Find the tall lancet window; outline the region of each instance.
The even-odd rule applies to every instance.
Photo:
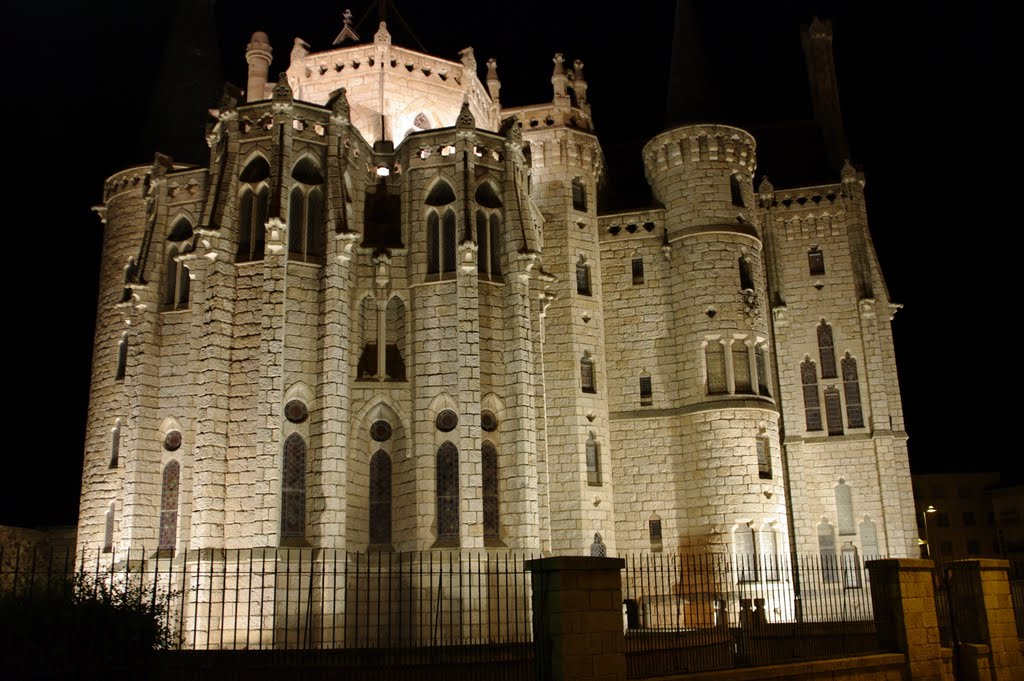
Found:
[[[193,226],[183,217],[176,221],[166,240],[165,251],[166,256],[163,283],[163,292],[162,301],[165,309],[170,310],[186,309],[189,303],[190,281],[188,274],[188,270],[183,263],[178,260],[178,256],[191,252],[193,245]]]
[[[456,272],[456,220],[454,210],[450,207],[455,201],[455,195],[450,185],[443,181],[438,181],[427,196],[426,204],[432,208],[427,210],[427,275]]]
[[[842,368],[844,392],[846,400],[846,407],[848,424],[850,428],[864,428],[864,422],[857,366],[856,360],[847,352],[841,362]]]
[[[270,191],[269,184],[270,166],[264,158],[257,156],[246,167],[239,177],[240,187],[238,222],[238,233],[239,245],[236,262],[245,262],[263,259],[265,250],[265,226],[268,218]]]
[[[817,431],[822,429],[822,424],[818,383],[817,372],[815,363],[810,358],[801,363],[800,367],[805,413],[806,430],[811,431]]]
[[[478,249],[478,272],[493,279],[501,276],[501,213],[502,203],[491,185],[485,182],[481,184],[476,193],[475,198],[478,208],[476,215],[476,226]]]
[[[180,467],[178,462],[172,460],[163,469],[160,512],[159,542],[158,546],[159,550],[173,551],[176,546],[180,478]]]
[[[323,188],[324,180],[318,167],[308,158],[304,157],[295,166],[292,171],[293,186],[289,196],[289,259],[305,262],[319,262],[323,255],[324,233]]]
[[[819,353],[821,364],[821,378],[837,378],[837,370],[833,335],[831,326],[823,319],[817,329],[817,334]]]
[[[306,507],[306,443],[299,434],[293,433],[285,440],[284,449],[281,504],[281,538],[299,538],[305,536]]]
[[[392,466],[390,457],[384,450],[379,450],[372,457],[370,463],[370,505],[369,544],[374,545],[389,545],[392,540]]]
[[[438,450],[436,466],[436,497],[437,535],[438,541],[450,545],[458,545],[460,520],[459,507],[459,478],[458,449],[450,442],[445,442]]]

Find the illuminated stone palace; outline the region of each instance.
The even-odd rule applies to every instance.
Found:
[[[582,65],[555,54],[550,102],[504,107],[496,62],[478,63],[468,47],[455,62],[396,46],[383,22],[370,42],[359,42],[348,22],[333,46],[318,52],[297,38],[278,80],[268,76],[274,53],[266,33],[252,34],[247,89],[226,88],[208,129],[209,167],[183,166],[164,156],[110,176],[99,208],[105,230],[79,528],[79,545],[123,555],[128,549],[183,556],[194,550],[294,546],[358,551],[531,550],[555,554],[712,551],[742,554],[915,555],[916,527],[891,328],[893,312],[866,220],[863,176],[848,161],[826,185],[786,188],[758,181],[756,139],[743,129],[710,123],[677,126],[652,138],[641,152],[656,206],[611,214],[599,213],[595,196],[605,168]],[[835,108],[830,26],[816,20],[804,37],[819,101]]]

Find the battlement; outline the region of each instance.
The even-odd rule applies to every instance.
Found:
[[[399,151],[407,150],[409,168],[439,165],[457,160],[453,133],[456,128],[443,128],[413,133],[404,140]],[[505,141],[502,135],[476,130],[472,139],[474,156],[478,165],[496,170],[502,170],[505,158]]]
[[[841,201],[843,193],[841,184],[826,184],[821,185],[779,190],[770,187],[766,188],[763,185],[758,194],[758,203],[760,207],[765,208],[769,207],[780,210],[796,210],[818,206],[827,206]]]
[[[598,217],[599,233],[601,241],[617,238],[643,237],[660,236],[664,227],[664,209],[658,208],[636,210],[603,215]]]
[[[132,166],[114,173],[104,181],[103,201],[106,202],[118,195],[136,190],[141,190],[145,185],[145,181],[152,169],[152,164]],[[168,172],[169,186],[176,192],[183,190],[190,192],[200,191],[202,187],[201,177],[207,169],[185,164],[176,164],[172,170]]]
[[[718,161],[736,165],[752,174],[756,168],[756,141],[751,134],[739,128],[716,124],[700,124],[678,127],[660,134],[647,143],[642,151],[648,178],[654,172],[680,166]]]
[[[525,135],[532,130],[551,128],[566,127],[591,133],[595,132],[590,114],[577,107],[568,108],[549,103],[534,105],[502,109],[500,117],[505,118],[511,115],[516,115],[521,122]]]

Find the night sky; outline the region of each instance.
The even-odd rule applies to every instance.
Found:
[[[870,228],[893,301],[906,305],[896,316],[893,329],[914,472],[1003,471],[1019,481],[1022,466],[1009,432],[1018,414],[1009,392],[1020,384],[1020,344],[1009,328],[1015,318],[1010,273],[1018,267],[1020,114],[1004,102],[1021,66],[1008,17],[992,3],[906,3],[818,2],[809,0],[748,3],[695,2],[692,32],[699,40],[700,70],[722,122],[743,125],[759,136],[759,171],[781,189],[787,180],[837,181],[837,177],[804,178],[783,163],[786,148],[765,146],[782,129],[805,129],[811,114],[799,29],[816,15],[833,20],[840,97],[854,164],[866,172]],[[37,525],[72,523],[76,520],[89,383],[102,225],[89,208],[101,202],[104,177],[127,166],[152,162],[154,150],[172,154],[176,160],[206,164],[203,117],[225,79],[245,87],[245,45],[254,30],[267,31],[276,53],[271,78],[286,67],[294,36],[302,36],[317,51],[329,48],[348,5],[358,21],[373,2],[216,2],[147,3],[133,0],[20,3],[6,10],[3,43],[11,51],[6,72],[7,201],[8,262],[19,276],[9,284],[8,352],[13,404],[40,406],[40,415],[14,425],[16,443],[0,504],[0,524]],[[649,202],[639,155],[643,143],[664,128],[675,3],[668,0],[618,3],[614,13],[598,13],[590,3],[406,2],[398,6],[413,34],[389,19],[395,43],[457,61],[459,50],[472,44],[483,76],[486,59],[496,57],[505,106],[550,101],[553,52],[584,60],[595,124],[609,163],[607,206],[635,207]],[[358,28],[365,41],[376,31],[375,8]]]

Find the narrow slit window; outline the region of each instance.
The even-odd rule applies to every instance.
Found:
[[[755,347],[755,361],[758,380],[758,391],[761,396],[771,397],[771,388],[769,382],[767,367],[766,354],[764,347],[759,345]]]
[[[752,264],[750,258],[745,255],[739,257],[738,261],[740,284],[740,289],[744,291],[754,291],[754,281]]]
[[[644,262],[642,258],[638,257],[634,257],[631,262],[632,266],[632,285],[642,285],[645,281]]]
[[[756,448],[759,478],[762,479],[772,479],[772,475],[771,454],[769,441],[765,438],[761,437],[756,440]]]
[[[119,455],[121,439],[121,419],[116,420],[114,428],[112,429],[111,442],[111,453],[109,461],[109,468],[117,468],[119,464]]]
[[[833,386],[829,386],[824,391],[826,417],[829,435],[840,435],[844,434],[842,415],[840,392]]]
[[[118,343],[118,348],[117,363],[115,375],[115,380],[121,381],[125,378],[128,355],[128,335],[125,331]]]
[[[584,257],[581,255],[576,264],[576,283],[577,293],[580,295],[591,296],[590,268]]]
[[[497,449],[491,442],[485,441],[482,446],[481,453],[482,481],[483,519],[484,538],[494,540],[499,539],[500,533],[499,510],[499,478]]]
[[[439,218],[436,212],[432,211],[428,214],[427,225],[427,274],[438,274],[440,271],[440,260],[439,256],[440,240]]]
[[[808,251],[808,260],[809,274],[812,276],[821,276],[825,274],[825,266],[823,252],[818,246],[812,246]]]
[[[443,227],[443,272],[448,273],[455,272],[456,266],[456,220],[454,212],[449,210],[444,216]]]
[[[587,202],[586,189],[580,177],[572,179],[572,195],[573,209],[577,211],[587,211]]]
[[[392,466],[390,457],[384,450],[379,450],[372,457],[370,463],[369,540],[370,545],[389,545],[392,540]]]
[[[594,368],[594,364],[588,350],[580,360],[581,376],[581,388],[583,392],[590,393],[596,393],[596,385]]]
[[[588,485],[593,486],[602,486],[600,454],[600,448],[593,433],[590,434],[585,444],[585,454],[587,478]]]
[[[158,549],[172,552],[176,546],[180,473],[180,467],[177,461],[171,461],[165,466],[162,479],[160,524]]]
[[[112,553],[113,541],[115,504],[111,503],[105,515],[103,549],[103,553]]]
[[[740,178],[738,174],[733,174],[730,178],[730,188],[732,205],[736,207],[745,207],[745,203],[743,197],[742,187]]]
[[[284,447],[284,460],[282,482],[281,509],[281,538],[300,538],[305,536],[306,506],[306,443],[299,434],[294,433],[286,439]]]
[[[458,451],[452,443],[446,442],[438,450],[436,466],[436,488],[437,536],[438,540],[450,543],[457,543],[459,538],[460,523],[459,506],[459,478]]]
[[[640,391],[640,400],[642,406],[648,406],[652,404],[653,398],[652,380],[650,376],[645,375],[640,377],[639,381]]]

